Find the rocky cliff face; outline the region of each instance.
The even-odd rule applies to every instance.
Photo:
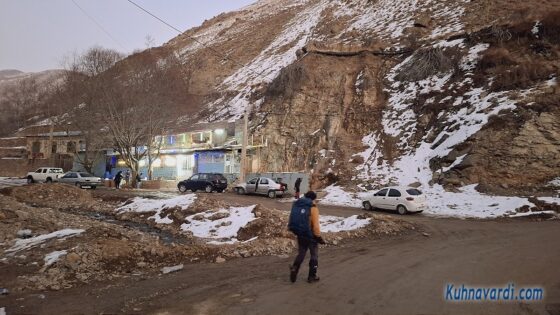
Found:
[[[440,184],[451,190],[464,185],[479,184],[478,190],[503,193],[513,193],[543,189],[549,181],[560,176],[559,99],[560,3],[553,1],[341,0],[263,0],[238,11],[220,15],[181,35],[161,47],[152,49],[165,61],[166,56],[173,54],[181,59],[184,75],[189,79],[189,102],[179,109],[179,124],[238,119],[248,110],[251,118],[251,133],[268,138],[268,147],[261,152],[266,163],[260,163],[269,171],[312,171],[315,185],[322,186],[335,182],[349,187],[389,184]]]

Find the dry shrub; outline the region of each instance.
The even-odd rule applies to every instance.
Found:
[[[541,22],[542,25],[540,26],[539,35],[541,35],[543,39],[546,39],[551,42],[556,44],[560,43],[560,11],[553,11],[543,18]]]
[[[422,80],[434,75],[448,71],[454,68],[454,63],[452,59],[446,55],[442,48],[437,48],[432,47],[428,48],[420,49],[415,52],[413,56],[406,64],[402,66],[396,77],[397,80],[410,82]]]
[[[515,62],[510,53],[507,49],[503,48],[489,48],[483,55],[478,65],[480,70],[485,70],[496,67],[501,66],[509,66],[515,64]]]
[[[558,73],[557,69],[554,69],[553,66],[538,62],[528,62],[512,67],[500,67],[495,69],[492,74],[494,75],[495,79],[491,89],[492,91],[507,90],[519,88],[526,88],[539,81],[543,81],[548,79],[553,75]]]

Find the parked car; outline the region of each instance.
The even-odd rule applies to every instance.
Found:
[[[258,178],[253,178],[244,183],[239,184],[234,188],[237,194],[257,194],[266,195],[271,198],[274,198],[278,196],[282,196],[284,193],[284,186],[274,181],[273,179],[265,177],[256,177]]]
[[[59,182],[62,183],[71,184],[81,188],[87,188],[96,189],[96,187],[103,184],[102,179],[100,178],[85,172],[68,172],[63,176],[59,178]]]
[[[199,190],[203,190],[209,193],[216,191],[222,193],[227,187],[227,180],[223,174],[215,173],[200,173],[192,175],[189,179],[179,182],[177,186],[180,192],[184,193],[189,190],[195,192]]]
[[[37,170],[33,172],[29,172],[26,177],[27,179],[27,183],[30,184],[36,182],[44,182],[48,183],[58,181],[59,177],[61,177],[64,173],[62,168],[42,167],[37,169]]]
[[[285,193],[288,189],[288,184],[283,182],[283,179],[281,178],[277,178],[276,177],[275,182],[281,185],[282,187],[282,189]]]
[[[421,212],[427,208],[427,203],[425,195],[419,189],[411,187],[388,187],[380,190],[366,198],[362,203],[365,210],[383,209],[384,210],[396,210],[399,214],[403,215],[409,212]]]

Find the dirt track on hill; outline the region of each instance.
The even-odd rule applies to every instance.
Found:
[[[528,220],[483,221],[429,218],[421,214],[403,218],[421,224],[427,236],[411,235],[388,238],[356,240],[338,247],[329,247],[320,249],[319,284],[305,283],[307,268],[303,266],[299,281],[292,285],[288,280],[287,268],[293,257],[257,257],[231,260],[221,264],[210,263],[187,265],[183,271],[161,276],[130,276],[125,278],[56,292],[48,291],[43,295],[11,293],[0,298],[0,306],[6,306],[7,314],[85,314],[116,313],[139,314],[412,314],[558,314],[560,309],[560,255],[557,244],[560,237],[560,221],[537,222]],[[512,302],[450,303],[443,300],[446,283],[485,286],[502,286],[513,282],[517,286],[542,286],[545,290],[545,302],[522,303]],[[269,206],[273,203],[279,208],[289,208],[290,203],[280,203],[264,198],[223,194],[215,197],[237,202],[258,202]],[[322,214],[353,214],[363,210],[322,206]]]

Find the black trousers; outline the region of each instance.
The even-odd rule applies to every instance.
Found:
[[[311,257],[309,263],[309,269],[310,267],[309,274],[311,275],[315,275],[317,271],[318,265],[318,245],[316,241],[312,239],[298,236],[298,253],[293,264],[298,270],[304,260],[307,252],[309,249]]]

